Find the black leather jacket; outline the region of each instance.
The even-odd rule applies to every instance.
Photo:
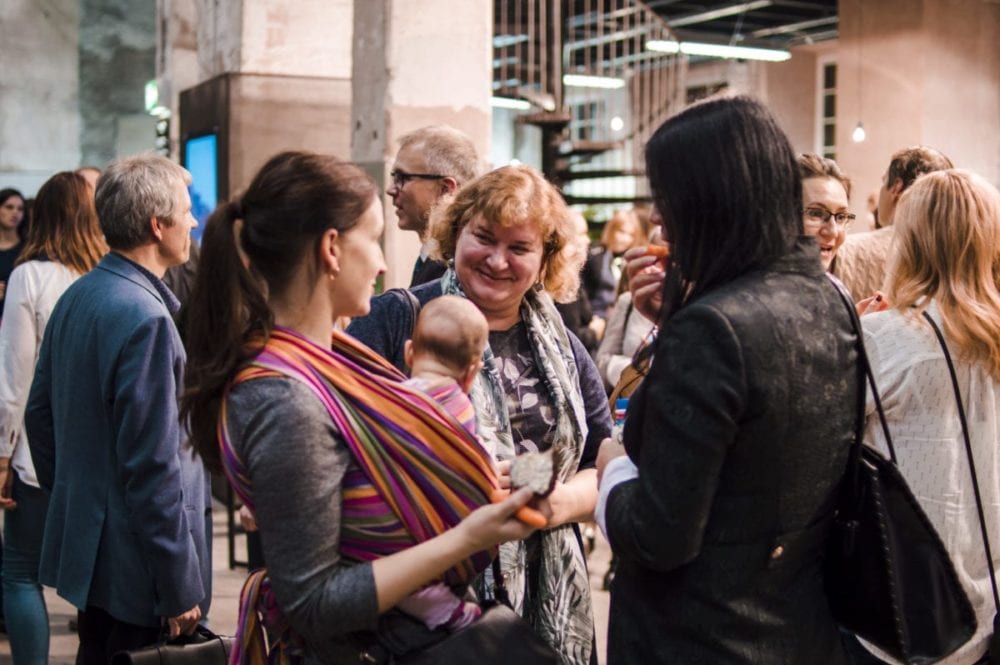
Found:
[[[814,241],[802,238],[790,253],[764,270],[749,273],[685,306],[661,332],[650,374],[630,404],[625,434],[626,447],[639,468],[639,478],[616,486],[609,498],[606,515],[610,541],[620,561],[611,596],[608,664],[707,663],[809,664],[846,662],[823,589],[821,559],[837,485],[843,475],[856,412],[856,357],[851,326],[843,304],[823,273]]]

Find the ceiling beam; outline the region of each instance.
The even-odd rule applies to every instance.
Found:
[[[706,22],[755,10],[769,7],[774,4],[773,0],[755,0],[752,2],[748,2],[736,4],[729,6],[670,19],[666,19],[671,28],[676,28]]]
[[[757,30],[751,33],[751,36],[755,38],[761,38],[801,31],[823,26],[838,24],[838,16],[832,16],[818,19],[810,20]]]

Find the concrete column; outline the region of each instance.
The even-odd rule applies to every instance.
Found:
[[[193,16],[196,33],[196,47],[193,58],[182,34],[167,40],[171,66],[165,62],[160,70],[167,89],[186,91],[177,104],[176,122],[181,135],[211,130],[219,132],[220,165],[227,171],[220,175],[220,196],[229,196],[244,188],[258,169],[271,155],[286,149],[305,149],[349,158],[349,140],[352,10],[352,0],[253,0],[222,2],[215,0],[161,0],[161,20],[172,20],[171,12]]]
[[[171,113],[170,138],[170,153],[175,159],[180,157],[178,112],[180,91],[196,85],[200,80],[198,37],[201,24],[198,19],[198,0],[157,0],[157,32],[156,77],[159,95],[159,104],[169,109]]]
[[[58,170],[77,168],[80,160],[80,133],[78,89],[79,61],[78,43],[79,5],[78,0],[53,0],[43,3],[32,0],[4,0],[0,5],[0,97],[3,107],[0,117],[0,187],[16,187],[30,198],[45,180]]]
[[[421,0],[354,0],[354,35],[351,130],[351,159],[367,168],[384,188],[401,135],[429,124],[447,124],[466,132],[473,140],[482,159],[487,157],[490,137],[490,95],[492,79],[492,2],[488,0]],[[384,197],[386,224],[384,246],[388,268],[385,287],[407,286],[420,244],[416,233],[399,231],[389,197]]]
[[[155,0],[80,0],[79,108],[81,123],[81,163],[102,166],[116,157],[151,149],[155,144],[155,120],[144,111],[144,86],[155,74],[156,35],[155,30],[156,8]]]

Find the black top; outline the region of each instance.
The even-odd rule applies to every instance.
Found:
[[[0,318],[2,318],[3,308],[5,300],[6,290],[6,285],[13,270],[16,261],[24,246],[24,241],[20,240],[15,246],[5,250],[0,250],[0,283],[4,283],[4,287],[3,293],[0,297]]]
[[[650,373],[630,402],[624,444],[639,467],[639,478],[617,485],[610,493],[605,514],[610,542],[619,562],[610,605],[609,665],[628,663],[844,663],[841,641],[824,592],[821,560],[836,495],[854,432],[857,383],[854,334],[842,301],[822,271],[815,240],[802,238],[790,253],[764,270],[750,272],[705,295],[677,312],[660,332]]]
[[[438,260],[430,259],[418,259],[415,264],[410,286],[410,288],[433,281],[443,276],[447,268],[447,263]]]
[[[581,282],[576,299],[569,303],[556,303],[556,307],[566,327],[577,336],[591,355],[595,354],[600,344],[600,340],[595,332],[589,326],[594,315],[587,295]]]

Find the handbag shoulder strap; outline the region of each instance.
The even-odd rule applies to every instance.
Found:
[[[897,462],[895,451],[884,410],[871,366],[867,356],[860,320],[854,303],[850,295],[839,280],[827,273],[829,279],[836,289],[848,313],[856,338],[859,368],[862,368],[872,392],[873,399],[892,462],[895,466]],[[854,443],[852,447],[852,456],[856,459],[862,443],[865,418],[865,393],[863,380],[859,392],[859,416],[856,425],[856,434]]]
[[[967,420],[960,389],[954,364],[945,339],[939,327],[927,311],[923,311],[923,316],[933,330],[942,348],[949,372],[956,400],[973,486],[977,510],[992,588],[994,602],[997,612],[1000,613],[1000,595],[998,591],[993,557],[991,551],[982,500],[973,455]]]
[[[412,331],[415,327],[417,318],[421,310],[421,304],[416,295],[406,288],[398,287],[388,290],[398,294],[405,300],[408,305],[412,322],[410,336],[412,336]]]

